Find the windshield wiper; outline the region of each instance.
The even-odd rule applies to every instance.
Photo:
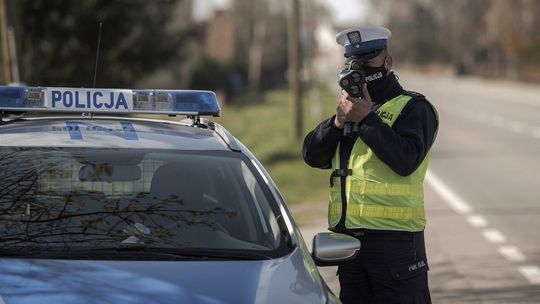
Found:
[[[125,252],[135,252],[143,254],[155,254],[184,259],[196,259],[243,260],[263,260],[272,259],[272,257],[266,254],[253,251],[241,251],[217,249],[206,249],[202,250],[192,249],[161,248],[151,247],[139,244],[135,245],[131,245],[127,246],[123,245],[118,247],[109,248],[91,249],[92,252],[104,252],[108,251]]]
[[[56,256],[60,254],[66,253],[60,250],[52,250],[48,248],[30,247],[12,247],[10,248],[4,248],[0,249],[0,257],[38,257],[42,258],[45,257]]]
[[[178,249],[177,251],[181,254],[185,255],[186,254],[192,256],[204,256],[210,259],[236,260],[265,260],[272,259],[272,257],[264,252],[250,251],[233,250],[221,249],[206,249],[202,250]]]
[[[0,257],[14,257],[27,256],[28,254],[28,252],[22,248],[17,248],[19,249],[0,249]]]
[[[97,258],[104,256],[115,258],[114,257],[124,256],[127,252],[132,258],[157,257],[161,257],[165,259],[182,260],[267,260],[273,257],[263,252],[216,249],[187,249],[165,248],[154,248],[138,244],[126,246],[95,248],[72,248],[68,249],[54,250],[47,248],[32,248],[24,247],[16,248],[0,249],[0,257],[30,257],[51,258],[55,259],[62,258],[73,258],[82,256],[88,259]]]

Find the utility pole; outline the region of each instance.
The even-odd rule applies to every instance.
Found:
[[[14,29],[11,27],[9,27],[8,32],[8,44],[10,68],[11,82],[18,83],[20,82],[20,76],[18,64],[17,50],[16,48],[15,33]]]
[[[8,35],[8,26],[6,10],[5,0],[0,0],[0,53],[0,62],[1,76],[0,83],[7,84],[12,82],[11,75],[11,68],[10,55]]]
[[[254,19],[252,44],[251,42],[248,55],[248,87],[258,95],[260,92],[260,83],[262,67],[264,44],[267,34],[268,22],[267,17],[268,5],[267,1],[256,1],[254,11],[256,15]]]
[[[293,117],[294,135],[296,140],[300,140],[302,136],[302,111],[301,94],[300,71],[300,53],[299,30],[299,0],[289,0],[290,2],[288,21],[288,71],[289,91],[291,92],[293,107]]]

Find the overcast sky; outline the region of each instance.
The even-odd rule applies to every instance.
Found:
[[[328,7],[333,16],[335,22],[340,25],[347,24],[353,24],[362,17],[362,15],[365,10],[365,0],[316,0],[319,2]],[[216,9],[224,8],[228,8],[232,1],[230,0],[198,0],[193,2],[193,15],[196,20],[204,20],[211,16],[212,12]]]
[[[366,1],[362,0],[319,0],[317,1],[328,7],[333,16],[335,22],[340,25],[347,24],[361,23],[360,20],[362,18],[365,11]]]

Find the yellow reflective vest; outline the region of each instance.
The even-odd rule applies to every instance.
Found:
[[[346,176],[345,192],[347,204],[346,209],[345,228],[350,229],[362,228],[379,230],[420,231],[424,229],[426,221],[424,209],[423,190],[423,182],[428,165],[430,156],[429,152],[418,168],[410,176],[400,176],[378,158],[373,152],[359,137],[353,147],[349,158],[348,167],[350,175]],[[384,103],[377,111],[378,115],[386,125],[392,126],[402,110],[412,97],[407,95],[400,95]],[[330,228],[335,228],[342,216],[341,183],[341,176],[333,177],[333,185],[330,190],[329,216],[328,220]],[[332,160],[332,170],[340,169],[339,150],[339,144]]]

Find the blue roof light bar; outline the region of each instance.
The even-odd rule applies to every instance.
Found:
[[[95,89],[79,88],[45,87],[0,86],[0,112],[52,112],[75,113],[103,113],[126,114],[155,114],[200,116],[205,115],[220,116],[220,108],[215,93],[211,91],[146,89],[142,90],[118,89]]]

